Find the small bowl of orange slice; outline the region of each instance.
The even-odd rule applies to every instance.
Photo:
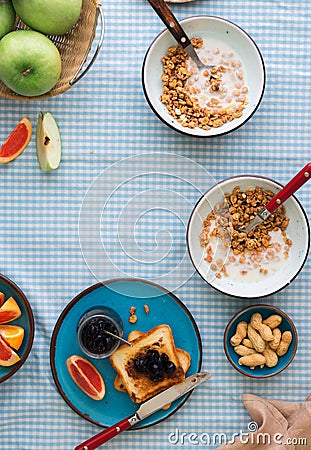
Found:
[[[6,277],[0,274],[0,383],[8,379],[22,367],[28,356],[32,347],[34,335],[34,320],[31,307],[26,297],[19,287],[12,281]]]

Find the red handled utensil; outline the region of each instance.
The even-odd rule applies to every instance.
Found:
[[[166,405],[176,400],[188,392],[197,387],[210,378],[211,374],[207,372],[203,372],[187,377],[185,381],[169,388],[141,404],[137,411],[130,417],[124,419],[112,426],[108,428],[84,442],[75,447],[75,450],[94,450],[109,440],[118,435],[140,421],[161,409]]]
[[[279,206],[283,204],[286,200],[311,178],[311,162],[309,162],[300,172],[279,191],[257,214],[251,221],[248,226],[238,231],[244,232],[247,234],[253,229],[268,218],[272,213],[276,211]]]

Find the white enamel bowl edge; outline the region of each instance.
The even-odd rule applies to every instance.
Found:
[[[206,216],[209,214],[216,204],[222,201],[225,193],[231,193],[235,186],[240,186],[241,190],[245,190],[257,186],[270,190],[276,193],[283,187],[280,184],[267,178],[253,175],[242,175],[224,180],[213,187],[202,196],[195,207],[190,217],[187,232],[187,242],[189,254],[193,264],[197,271],[208,284],[222,293],[232,296],[242,298],[258,298],[272,295],[291,283],[300,272],[304,265],[307,258],[310,245],[310,230],[308,221],[304,210],[302,206],[295,196],[291,196],[284,204],[286,209],[286,213],[290,220],[285,234],[292,240],[293,244],[290,248],[289,257],[276,273],[271,276],[264,276],[259,280],[248,282],[248,278],[244,277],[243,282],[238,280],[234,280],[229,277],[216,278],[214,272],[211,271],[209,263],[204,258],[204,250],[200,245],[200,235],[202,228],[202,223]]]
[[[160,97],[162,90],[162,84],[161,77],[163,69],[161,60],[170,46],[177,44],[170,32],[166,29],[159,34],[151,44],[147,52],[143,63],[142,74],[142,83],[145,96],[151,108],[161,121],[175,130],[184,134],[199,137],[210,137],[217,136],[228,133],[240,127],[251,118],[257,109],[260,103],[264,92],[265,84],[265,71],[264,62],[261,53],[253,39],[243,30],[238,26],[231,22],[222,18],[211,16],[192,16],[179,21],[190,38],[195,37],[202,37],[207,43],[209,38],[218,41],[220,48],[222,43],[226,46],[231,47],[233,51],[241,61],[244,69],[244,77],[249,90],[248,95],[248,104],[244,110],[242,117],[226,123],[220,127],[209,130],[204,130],[198,127],[193,129],[187,128],[183,126],[166,111],[165,105],[161,102]]]

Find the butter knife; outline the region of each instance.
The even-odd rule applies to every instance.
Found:
[[[161,409],[166,405],[176,400],[185,394],[197,387],[210,378],[211,374],[207,372],[203,372],[192,375],[186,378],[184,382],[178,384],[171,387],[142,403],[136,412],[131,416],[122,420],[116,424],[108,428],[84,442],[75,447],[75,450],[95,450],[101,445],[137,423]]]

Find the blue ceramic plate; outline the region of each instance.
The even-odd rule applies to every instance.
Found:
[[[258,304],[246,308],[237,313],[229,322],[224,333],[224,347],[227,358],[234,368],[244,375],[254,378],[267,378],[275,375],[283,371],[292,361],[296,353],[298,342],[298,338],[296,329],[291,319],[282,311],[280,309],[270,305]],[[292,332],[293,339],[286,354],[280,357],[276,366],[271,368],[264,366],[263,368],[257,367],[251,369],[246,366],[241,366],[237,363],[240,357],[235,352],[230,342],[231,337],[235,334],[237,324],[242,321],[249,323],[252,315],[254,312],[258,312],[262,315],[263,320],[273,314],[281,315],[282,321],[279,327],[282,333],[287,330]]]
[[[32,310],[27,299],[18,286],[14,284],[11,280],[0,274],[0,292],[3,292],[6,300],[11,296],[15,299],[21,310],[22,316],[8,324],[23,326],[25,332],[23,342],[20,348],[17,352],[21,359],[19,362],[11,366],[7,367],[0,366],[0,383],[6,380],[19,370],[26,360],[32,347],[34,335],[34,320]]]
[[[82,292],[69,303],[60,316],[57,322],[52,336],[50,357],[52,372],[57,388],[64,399],[72,409],[88,421],[104,427],[110,426],[131,415],[138,409],[138,404],[132,402],[127,394],[116,390],[113,385],[116,374],[108,359],[91,359],[93,363],[103,376],[106,386],[106,395],[102,401],[93,400],[80,390],[72,380],[67,370],[66,359],[75,353],[85,357],[78,344],[76,333],[77,325],[80,318],[90,308],[100,306],[109,306],[119,313],[123,322],[125,337],[133,330],[137,330],[145,332],[157,325],[168,324],[172,329],[176,346],[185,350],[191,355],[191,365],[186,375],[194,374],[201,369],[202,348],[201,339],[194,319],[183,303],[175,296],[159,286],[145,281],[134,279],[117,279],[94,285]],[[140,428],[152,425],[166,418],[176,411],[186,401],[190,394],[188,394],[173,403],[167,411],[162,410],[147,418],[134,428]],[[130,306],[136,306],[136,313],[138,320],[136,324],[128,323]],[[148,304],[150,311],[147,315],[143,304]]]

